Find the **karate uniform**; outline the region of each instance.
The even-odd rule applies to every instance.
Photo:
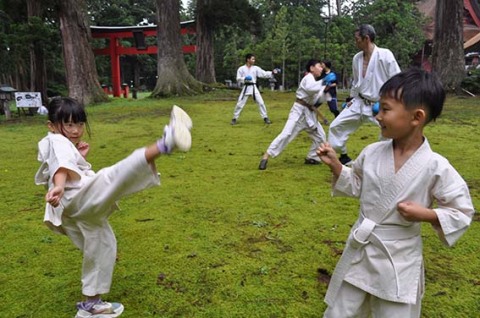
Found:
[[[474,212],[472,201],[466,183],[445,158],[432,151],[426,138],[423,144],[395,174],[392,140],[377,142],[366,147],[354,162],[351,168],[344,166],[340,175],[333,188],[333,195],[359,197],[360,203],[359,218],[352,228],[343,253],[334,271],[324,300],[329,306],[324,317],[362,317],[360,310],[369,310],[365,314],[373,313],[375,317],[420,317],[420,303],[424,289],[424,271],[422,251],[421,222],[412,222],[405,220],[397,210],[397,203],[411,201],[429,208],[436,202],[438,207],[434,209],[441,225],[435,229],[444,244],[451,246],[457,241],[470,225]],[[358,304],[352,303],[356,297],[348,297],[349,284],[364,292],[363,298],[359,297]],[[413,315],[407,305],[403,316],[398,312],[397,303],[409,304],[417,307],[417,311]],[[374,299],[388,301],[376,307],[373,303],[361,304],[368,295]],[[348,311],[343,307],[356,308],[359,312],[337,316],[336,313]],[[393,302],[390,310],[391,315],[378,315],[378,310],[388,314],[388,302]]]
[[[53,177],[60,167],[66,169],[77,178],[69,178],[66,183],[64,194],[58,207],[54,207],[48,203],[46,204],[44,220],[47,226],[56,232],[67,235],[83,254],[82,279],[82,293],[87,296],[92,296],[109,292],[116,258],[116,241],[115,236],[108,222],[108,217],[116,208],[116,201],[129,194],[160,184],[159,176],[154,166],[147,163],[145,156],[145,149],[138,149],[125,159],[110,167],[105,168],[96,173],[91,170],[91,166],[68,139],[60,134],[50,133],[39,142],[38,159],[41,165],[35,176],[36,185],[44,185],[50,189],[53,187]]]
[[[237,69],[237,82],[240,84],[245,84],[245,77],[249,75],[252,77],[252,80],[244,85],[239,96],[237,103],[234,109],[233,118],[238,119],[242,110],[245,105],[247,101],[249,96],[253,96],[254,99],[258,106],[260,114],[262,118],[268,118],[266,107],[262,97],[256,85],[257,82],[257,78],[272,78],[272,71],[265,71],[259,67],[254,65],[248,67],[246,64]]]
[[[326,136],[322,126],[318,121],[316,111],[309,108],[295,101],[291,109],[286,123],[282,131],[272,142],[267,150],[267,154],[272,157],[278,156],[284,149],[301,131],[305,130],[312,141],[312,144],[306,158],[320,161],[316,151],[320,144],[326,140]],[[321,80],[316,81],[312,73],[308,73],[302,80],[296,92],[296,97],[313,106],[317,101],[319,93],[323,91],[325,86]]]
[[[331,123],[329,129],[328,141],[335,150],[343,154],[347,154],[347,149],[346,145],[349,135],[357,130],[364,121],[379,125],[372,113],[372,104],[379,100],[379,90],[384,83],[393,76],[401,71],[391,51],[387,49],[375,46],[366,71],[365,78],[362,74],[364,57],[363,52],[359,52],[354,56],[352,64],[353,81],[350,96],[353,97],[352,104],[341,112]]]

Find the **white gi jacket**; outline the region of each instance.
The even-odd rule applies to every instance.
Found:
[[[257,83],[257,78],[272,78],[272,71],[265,71],[259,67],[254,65],[249,67],[246,65],[242,65],[244,66],[239,67],[237,71],[237,82],[243,84],[245,83],[244,78],[249,75],[252,77],[252,83],[255,84]],[[254,91],[254,85],[245,85],[242,91],[241,95],[252,95]]]
[[[35,183],[38,185],[44,185],[49,189],[53,187],[53,177],[59,168],[65,168],[78,175],[78,180],[67,179],[64,195],[59,206],[55,207],[47,203],[45,210],[44,221],[49,228],[58,233],[65,234],[61,227],[62,223],[62,216],[64,209],[76,195],[88,187],[97,195],[96,199],[108,202],[112,197],[110,193],[104,189],[104,185],[98,187],[99,182],[92,182],[99,177],[110,179],[109,168],[105,168],[96,173],[91,168],[91,166],[79,152],[75,145],[62,135],[49,132],[38,144],[38,161],[42,162],[35,176]],[[127,184],[116,191],[111,190],[118,197],[123,196],[160,183],[158,175],[146,162],[144,158],[144,149],[137,150],[129,157],[125,160],[130,160],[126,165],[127,167],[119,169],[123,173],[117,173],[114,177],[120,179],[129,178]],[[112,211],[116,208],[116,203],[110,204],[107,203],[105,208],[107,209],[106,214]],[[112,189],[119,186],[117,181],[112,179]],[[88,202],[84,205],[88,209]],[[85,201],[94,201],[87,198]],[[132,175],[130,178],[128,174]]]
[[[35,176],[35,183],[38,185],[45,185],[47,189],[53,188],[53,177],[59,168],[65,168],[77,174],[79,178],[75,181],[68,177],[65,187],[64,198],[69,201],[86,183],[90,179],[95,175],[95,171],[91,170],[91,166],[79,152],[73,144],[64,136],[60,134],[56,134],[49,132],[47,136],[42,139],[38,144],[39,151],[38,154],[38,160],[42,163]],[[62,222],[61,219],[63,208],[62,203],[56,208],[49,204],[46,204],[44,222],[54,231],[63,233],[60,227]]]
[[[407,221],[397,212],[397,204],[404,201],[412,201],[430,208],[435,201],[439,207],[435,208],[441,227],[435,228],[440,239],[449,246],[453,245],[468,228],[474,213],[474,209],[467,185],[463,179],[444,157],[432,151],[426,138],[422,145],[402,167],[399,171],[395,174],[392,140],[374,143],[366,147],[354,162],[352,168],[344,166],[340,175],[334,186],[332,195],[360,197],[360,217],[353,227],[348,239],[345,249],[335,269],[324,300],[330,305],[334,303],[336,294],[343,280],[379,298],[396,302],[415,304],[418,295],[423,295],[424,277],[423,258],[422,254],[421,223]]]
[[[372,115],[371,105],[366,105],[360,102],[359,94],[369,101],[378,101],[380,88],[387,80],[401,71],[393,54],[390,50],[375,46],[366,71],[365,78],[362,73],[364,57],[363,52],[360,52],[355,55],[352,62],[352,67],[353,79],[350,96],[355,98],[355,99],[350,107],[351,110],[357,113],[362,113],[366,115]]]
[[[311,105],[315,105],[320,97],[319,95],[324,95],[324,91],[325,87],[322,80],[317,81],[312,73],[309,73],[303,77],[298,88],[296,92],[296,98],[302,100],[307,103]],[[311,110],[307,107],[295,102],[293,106],[289,116],[289,120],[297,120],[302,115],[304,115],[308,126],[311,128],[321,126],[318,122],[317,115],[315,111]]]

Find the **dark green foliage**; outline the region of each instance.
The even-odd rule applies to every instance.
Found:
[[[465,77],[462,83],[462,88],[463,88],[472,93],[476,94],[480,94],[480,69],[476,69],[468,72],[468,76]]]
[[[377,38],[375,42],[381,47],[389,48],[394,54],[401,68],[405,69],[411,64],[412,56],[420,50],[424,44],[425,38],[422,32],[422,26],[426,22],[417,9],[412,1],[388,0],[379,0],[375,1],[365,0],[358,0],[352,8],[353,20],[356,26],[366,23],[373,25],[377,33]]]
[[[142,24],[155,23],[155,0],[118,0],[114,1],[102,0],[87,0],[88,8],[92,20],[91,25],[116,26],[130,26]]]
[[[258,10],[251,5],[248,0],[238,0],[234,1],[226,0],[207,0],[202,1],[201,12],[196,12],[196,14],[202,14],[205,18],[208,28],[213,30],[221,28],[225,26],[234,26],[253,34],[260,34],[262,31],[262,18],[260,15]]]
[[[20,86],[15,88],[22,90],[26,90],[29,85],[29,74],[30,44],[37,42],[41,44],[48,67],[47,80],[52,84],[56,85],[65,83],[64,75],[63,58],[61,52],[61,44],[58,21],[53,16],[52,11],[52,7],[46,7],[44,11],[44,17],[32,17],[27,21],[26,7],[24,1],[2,1],[0,4],[1,11],[0,26],[0,82],[11,83],[9,79],[14,78],[18,78],[17,82]]]

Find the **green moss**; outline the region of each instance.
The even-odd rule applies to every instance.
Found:
[[[333,271],[351,226],[356,221],[358,204],[355,199],[330,197],[330,171],[324,166],[311,166],[302,164],[311,142],[305,134],[301,134],[279,157],[270,160],[267,171],[257,170],[260,157],[272,140],[282,129],[294,98],[294,93],[265,92],[264,96],[273,125],[264,125],[254,102],[248,101],[236,127],[229,124],[238,92],[233,90],[217,90],[202,96],[160,100],[147,98],[135,100],[118,99],[88,107],[93,133],[90,143],[92,148],[89,160],[97,170],[121,159],[137,148],[153,142],[161,135],[172,105],[176,104],[188,111],[194,121],[192,150],[188,153],[176,153],[158,159],[157,164],[163,185],[131,196],[119,202],[121,209],[112,215],[111,222],[118,239],[118,258],[111,291],[104,299],[122,302],[126,308],[123,317],[320,317],[325,307],[323,300],[326,289],[325,276]],[[36,143],[46,134],[45,117],[22,117],[7,122],[0,116],[0,129],[3,149],[0,153],[0,189],[3,199],[0,205],[0,317],[72,317],[75,312],[75,302],[81,299],[80,284],[81,254],[66,237],[53,234],[43,225],[44,189],[34,185],[33,177],[38,167],[36,160]],[[480,310],[480,293],[478,243],[480,234],[478,217],[463,238],[451,249],[444,247],[429,226],[424,225],[426,280],[426,293],[423,303],[423,317],[474,317]],[[469,184],[475,206],[480,203],[480,171],[478,167],[480,110],[477,99],[449,98],[442,118],[427,127],[426,133],[434,150],[448,158]],[[369,143],[378,139],[377,127],[365,125],[350,138],[349,145],[350,153],[355,156]],[[324,106],[320,109],[330,121],[334,118]]]

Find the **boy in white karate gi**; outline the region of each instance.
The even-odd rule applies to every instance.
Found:
[[[354,132],[365,122],[369,122],[378,125],[372,112],[372,105],[379,100],[379,90],[383,83],[396,74],[401,71],[391,51],[387,49],[378,47],[374,44],[376,35],[374,28],[371,25],[365,24],[359,27],[355,32],[355,44],[361,51],[354,56],[352,63],[352,68],[353,80],[350,95],[353,99],[347,103],[347,107],[333,120],[329,127],[328,140],[332,147],[341,154],[340,161],[344,164],[350,163],[351,159],[347,153],[347,148],[346,144],[350,134]]]
[[[170,153],[175,148],[185,151],[189,150],[191,145],[190,131],[192,124],[190,117],[178,107],[174,106],[169,124],[164,128],[164,136],[152,145],[134,151],[131,155],[119,162],[96,173],[92,169],[86,158],[89,151],[89,145],[81,139],[86,128],[89,132],[87,117],[84,107],[72,98],[55,98],[50,103],[48,109],[48,135],[39,142],[38,159],[41,165],[35,176],[35,184],[47,186],[45,217],[44,221],[53,231],[68,236],[71,240],[83,253],[82,279],[82,292],[86,299],[78,304],[76,318],[101,318],[118,317],[124,310],[122,303],[111,303],[102,301],[100,296],[109,292],[116,258],[116,238],[107,220],[116,207],[116,201],[125,196],[153,186],[159,185],[160,181],[155,165],[155,159],[164,154]]]
[[[434,74],[412,69],[394,76],[380,88],[380,112],[375,116],[380,125],[382,137],[391,139],[371,144],[364,149],[350,167],[342,165],[332,147],[327,143],[321,145],[317,152],[322,161],[330,167],[334,176],[333,194],[360,198],[359,218],[352,228],[343,253],[332,276],[325,299],[328,306],[324,314],[325,318],[368,317],[408,318],[420,317],[421,301],[424,291],[424,272],[422,251],[421,222],[429,222],[437,232],[441,241],[450,247],[456,242],[470,225],[474,212],[472,201],[465,181],[444,157],[432,151],[423,131],[425,125],[439,116],[446,96],[441,84]],[[435,201],[437,208],[432,208]]]
[[[320,160],[316,154],[316,150],[321,143],[326,141],[326,136],[322,126],[317,119],[318,110],[315,106],[320,98],[324,96],[324,92],[325,86],[322,80],[316,80],[321,74],[323,69],[319,60],[312,59],[307,62],[306,67],[307,74],[303,78],[296,92],[296,99],[291,109],[286,123],[281,133],[274,139],[261,159],[259,166],[259,170],[265,170],[270,156],[275,157],[279,155],[284,149],[301,131],[305,130],[308,134],[312,142],[310,149],[305,160],[305,164],[319,164]]]
[[[255,55],[250,53],[245,56],[246,64],[238,68],[236,77],[239,84],[243,84],[243,86],[236,105],[234,109],[233,118],[231,122],[232,125],[236,125],[241,112],[243,109],[250,95],[253,96],[254,101],[257,103],[260,114],[266,124],[272,124],[267,114],[266,106],[257,85],[257,78],[270,78],[278,71],[265,71],[259,67],[254,65],[256,61]]]

